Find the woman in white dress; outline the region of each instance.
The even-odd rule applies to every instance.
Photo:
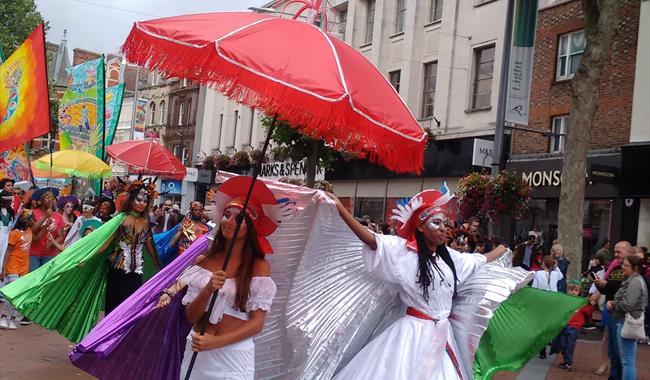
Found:
[[[236,221],[242,210],[244,192],[248,189],[250,182],[249,177],[234,177],[223,184],[218,195],[217,206],[222,216],[214,241],[207,253],[198,257],[194,265],[187,268],[173,285],[164,291],[158,302],[158,308],[167,306],[176,293],[187,286],[187,291],[181,302],[186,306],[186,318],[195,326],[188,336],[180,373],[180,380],[185,378],[193,352],[199,352],[190,379],[218,379],[253,380],[255,371],[255,349],[253,337],[262,331],[266,316],[276,292],[276,286],[270,276],[270,266],[264,255],[273,251],[266,238],[276,227],[264,213],[264,205],[277,202],[268,188],[258,181],[247,209],[226,272],[222,271],[226,251],[234,236]],[[205,315],[213,293],[219,290],[215,307],[209,316]],[[201,320],[206,317],[210,318],[205,335],[199,335]]]
[[[398,223],[397,236],[375,234],[360,224],[334,195],[329,194],[335,202],[340,215],[346,223],[365,245],[363,251],[366,268],[382,280],[392,283],[398,288],[400,299],[407,307],[406,314],[368,344],[334,377],[338,380],[376,380],[380,379],[405,380],[464,379],[462,367],[448,318],[450,314],[456,287],[471,276],[477,269],[506,252],[506,247],[500,246],[486,254],[463,254],[446,247],[447,235],[446,225],[451,214],[445,205],[452,197],[448,191],[444,193],[437,190],[426,190],[413,197],[406,206],[400,206],[393,217]]]

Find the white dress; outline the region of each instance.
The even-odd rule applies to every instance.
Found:
[[[255,349],[253,338],[249,338],[224,347],[208,351],[199,352],[191,374],[191,379],[198,380],[253,380],[255,370]],[[249,320],[248,313],[254,310],[260,310],[269,311],[271,304],[276,292],[276,285],[270,277],[251,277],[249,297],[246,306],[246,312],[234,309],[236,293],[236,283],[234,279],[227,279],[223,287],[219,291],[215,306],[209,318],[210,324],[216,324],[222,319],[224,314],[244,320]],[[179,278],[180,284],[188,286],[187,292],[181,302],[186,305],[193,301],[208,282],[213,273],[207,269],[197,266],[191,266],[184,271]],[[184,380],[193,352],[191,348],[192,336],[196,333],[192,330],[188,335],[179,378]],[[209,303],[205,306],[207,311]]]
[[[363,254],[366,268],[381,279],[394,284],[398,287],[400,300],[407,306],[414,308],[438,321],[433,321],[406,315],[399,319],[362,349],[335,377],[336,380],[409,380],[462,379],[462,365],[458,366],[460,358],[448,319],[451,311],[454,288],[453,283],[453,273],[440,257],[436,263],[444,275],[444,279],[432,268],[433,277],[429,289],[429,303],[424,300],[420,286],[417,282],[418,274],[418,254],[406,247],[406,240],[396,236],[375,235],[378,250],[374,251],[364,245]],[[464,281],[486,263],[486,257],[480,254],[463,254],[448,248],[455,267],[459,284]]]
[[[557,266],[551,271],[546,271],[542,269],[535,272],[535,275],[533,280],[532,287],[551,291],[556,292],[558,291],[557,285],[559,281],[563,279],[563,274]]]

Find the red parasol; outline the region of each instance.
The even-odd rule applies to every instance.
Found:
[[[362,153],[371,160],[396,172],[421,172],[426,135],[399,96],[385,78],[361,53],[313,25],[301,21],[254,13],[240,13],[234,12],[186,15],[135,23],[122,49],[129,61],[161,72],[168,77],[184,77],[211,85],[231,99],[258,109],[287,121],[305,135],[323,139],[330,145],[340,150]]]
[[[130,170],[138,174],[154,175],[165,178],[183,179],[186,173],[186,168],[171,152],[154,140],[133,140],[111,145],[107,148],[107,152],[112,158],[130,165]]]

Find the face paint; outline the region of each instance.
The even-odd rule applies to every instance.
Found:
[[[141,202],[146,204],[147,203],[149,198],[148,195],[147,191],[145,189],[141,189],[138,193],[135,199],[136,201]]]
[[[445,228],[448,223],[448,219],[444,213],[437,213],[433,215],[424,223],[427,228],[433,231],[437,231],[441,229]]]

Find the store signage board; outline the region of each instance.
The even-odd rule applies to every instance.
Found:
[[[493,159],[493,154],[494,142],[487,140],[475,138],[474,143],[472,158],[472,166],[491,167]]]
[[[306,172],[306,160],[304,160],[297,162],[288,161],[275,161],[262,164],[260,175],[261,178],[277,180],[283,178],[298,179],[305,180]],[[324,180],[324,171],[322,168],[318,168],[316,172],[315,180]]]

